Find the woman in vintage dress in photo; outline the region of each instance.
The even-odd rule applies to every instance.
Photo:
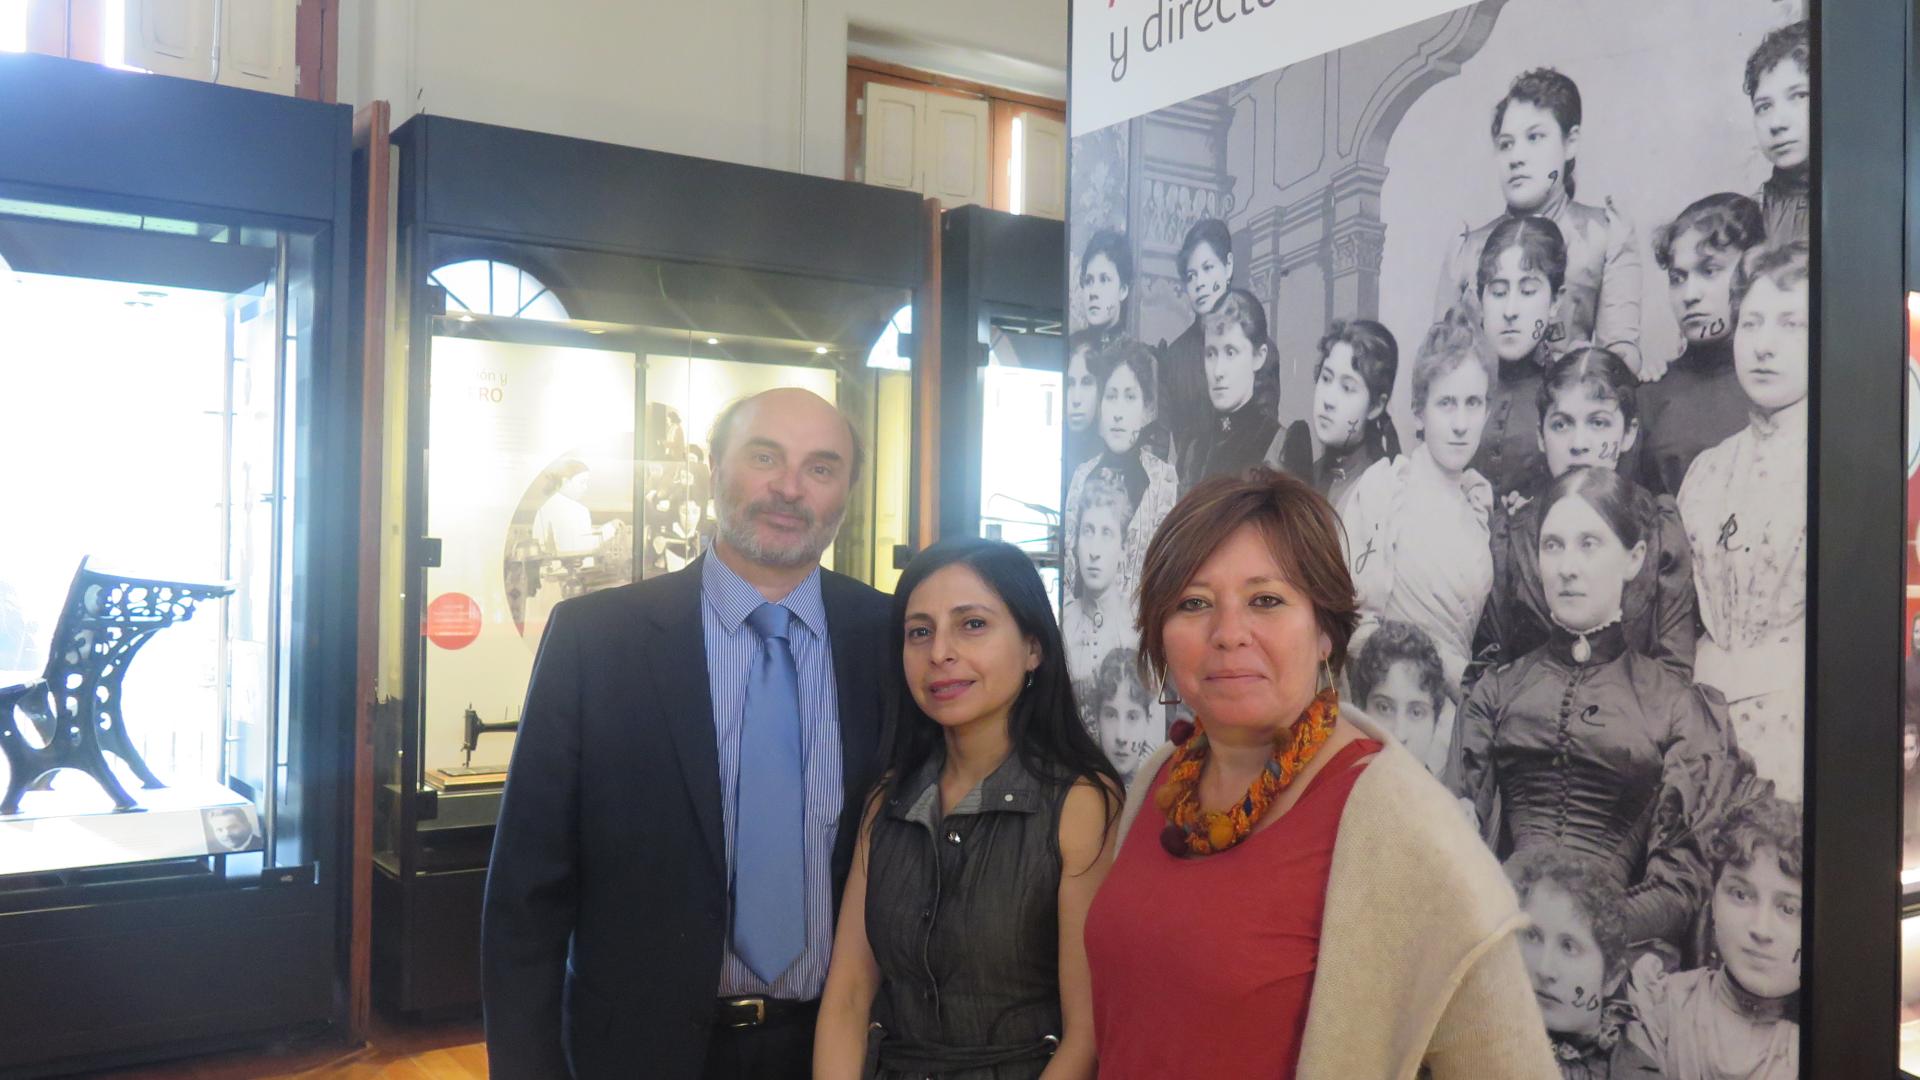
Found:
[[[1089,361],[1100,388],[1096,417],[1103,452],[1075,468],[1068,486],[1063,525],[1066,543],[1064,579],[1073,583],[1077,574],[1078,508],[1083,487],[1096,476],[1123,489],[1132,508],[1126,527],[1118,581],[1122,595],[1131,596],[1135,570],[1152,534],[1177,499],[1177,478],[1172,466],[1143,442],[1143,434],[1156,419],[1159,404],[1154,357],[1149,349],[1132,339],[1123,339],[1093,354]],[[1089,657],[1083,678],[1100,657]]]
[[[1103,658],[1113,650],[1131,647],[1135,640],[1131,589],[1121,583],[1127,577],[1126,538],[1128,525],[1135,507],[1125,486],[1103,475],[1082,484],[1074,507],[1073,574],[1060,619],[1070,673],[1081,686],[1090,685]]]
[[[1542,846],[1513,857],[1505,864],[1530,924],[1520,935],[1521,948],[1564,1080],[1651,1080],[1658,1076],[1650,1061],[1620,1034],[1628,1009],[1622,995],[1631,957],[1622,919],[1626,896],[1603,865],[1590,858]]]
[[[1398,371],[1399,353],[1397,341],[1385,326],[1369,319],[1335,321],[1318,344],[1312,411],[1307,419],[1293,422],[1269,449],[1265,463],[1307,480],[1337,507],[1351,486],[1376,461],[1401,455],[1398,433],[1387,410]]]
[[[1181,446],[1208,423],[1214,411],[1209,400],[1205,367],[1205,317],[1219,307],[1233,284],[1234,264],[1230,231],[1223,221],[1206,217],[1188,229],[1175,261],[1182,293],[1195,315],[1190,326],[1170,342],[1163,341],[1159,349],[1160,423],[1172,432],[1174,446]],[[1183,464],[1176,462],[1184,481],[1195,475]]]
[[[1093,337],[1096,347],[1112,343],[1125,334],[1127,309],[1133,278],[1132,255],[1126,235],[1110,230],[1101,230],[1090,237],[1080,264],[1080,299],[1086,319],[1085,331]]]
[[[1547,373],[1539,392],[1540,440],[1547,470],[1555,480],[1575,468],[1615,470],[1636,444],[1638,378],[1623,361],[1608,350],[1583,347],[1559,359]],[[1631,501],[1648,554],[1625,588],[1621,621],[1629,648],[1669,666],[1677,675],[1690,680],[1695,647],[1696,596],[1692,578],[1692,558],[1675,501],[1630,483]],[[1549,641],[1553,623],[1539,564],[1540,525],[1545,511],[1544,483],[1507,500],[1492,516],[1494,587],[1482,627],[1477,658],[1500,664],[1526,655]]]
[[[1193,710],[1137,775],[1115,836],[1120,853],[1087,918],[1086,939],[1101,1080],[1162,1080],[1191,1077],[1552,1080],[1557,1074],[1514,936],[1524,922],[1510,887],[1444,788],[1390,736],[1343,716],[1336,685],[1358,614],[1332,508],[1302,480],[1265,469],[1249,475],[1210,477],[1182,499],[1151,543],[1141,574],[1142,652],[1152,677]]]
[[[1556,351],[1582,344],[1598,344],[1616,351],[1647,380],[1660,376],[1659,364],[1642,364],[1639,348],[1642,291],[1640,254],[1631,222],[1608,200],[1604,207],[1576,201],[1575,167],[1584,116],[1580,91],[1571,78],[1551,68],[1539,68],[1519,74],[1494,109],[1491,129],[1496,176],[1506,208],[1500,217],[1466,233],[1444,263],[1436,303],[1436,319],[1461,303],[1474,288],[1475,268],[1489,234],[1506,217],[1533,215],[1549,219],[1559,228],[1567,248],[1566,289],[1557,302],[1545,333]]]
[[[1656,264],[1667,277],[1669,304],[1685,345],[1660,379],[1644,387],[1640,394],[1641,428],[1638,481],[1656,494],[1676,495],[1688,469],[1698,454],[1740,431],[1747,423],[1748,401],[1734,372],[1732,346],[1735,327],[1731,285],[1743,255],[1766,239],[1761,208],[1747,196],[1721,192],[1697,200],[1654,234],[1652,246]]]
[[[1064,378],[1065,429],[1063,465],[1069,474],[1081,464],[1098,456],[1103,446],[1097,424],[1100,387],[1092,366],[1092,358],[1098,343],[1098,333],[1089,329],[1075,332],[1068,337],[1068,358]]]
[[[1452,695],[1457,694],[1493,579],[1488,530],[1493,498],[1490,484],[1468,465],[1478,448],[1484,426],[1492,365],[1475,330],[1454,318],[1432,327],[1414,362],[1411,406],[1421,426],[1421,443],[1409,454],[1375,463],[1350,490],[1339,511],[1345,530],[1348,563],[1364,618],[1356,649],[1369,631],[1371,622],[1386,618],[1412,624],[1427,633],[1439,651]]]
[[[1644,1075],[1669,1080],[1796,1080],[1802,1074],[1799,1029],[1804,890],[1801,806],[1769,796],[1751,797],[1730,808],[1705,845],[1713,874],[1711,905],[1712,957],[1705,967],[1669,974],[1644,974],[1637,968],[1627,994],[1631,1020],[1623,1030],[1625,1041],[1654,1064]]]
[[[1507,502],[1517,489],[1541,486],[1546,477],[1539,435],[1539,391],[1545,372],[1559,352],[1546,335],[1557,298],[1563,293],[1568,256],[1559,229],[1542,217],[1506,217],[1488,235],[1476,271],[1475,303],[1469,310],[1478,312],[1484,346],[1498,364],[1489,398],[1487,423],[1472,466],[1492,484],[1495,496]]]
[[[1266,313],[1252,293],[1233,288],[1212,312],[1204,317],[1204,371],[1209,410],[1204,426],[1183,434],[1178,455],[1180,481],[1184,489],[1205,476],[1237,472],[1259,463],[1279,431],[1277,416],[1279,394],[1276,349],[1269,335]]]
[[[1554,630],[1546,644],[1514,663],[1487,672],[1474,686],[1461,711],[1449,782],[1459,796],[1473,805],[1488,843],[1502,859],[1541,846],[1576,852],[1600,861],[1628,895],[1623,914],[1629,942],[1660,940],[1681,947],[1710,887],[1696,837],[1699,826],[1724,805],[1743,769],[1719,696],[1693,687],[1669,668],[1630,649],[1620,619],[1624,592],[1648,554],[1630,483],[1608,469],[1586,468],[1565,472],[1546,492],[1538,558]]]
[[[1695,678],[1725,695],[1742,749],[1751,755],[1760,776],[1773,782],[1778,796],[1796,802],[1803,791],[1805,621],[1806,617],[1808,433],[1808,256],[1804,245],[1750,251],[1735,284],[1735,371],[1752,407],[1748,427],[1695,458],[1681,487],[1678,506],[1692,552],[1700,618],[1705,631],[1696,649]]]
[[[904,572],[894,598],[888,728],[896,732],[886,773],[867,805],[843,901],[818,1021],[813,1075],[828,1080],[856,1080],[868,1061],[882,1080],[935,1075],[948,1080],[1090,1080],[1095,1071],[1090,992],[1082,934],[1086,910],[1107,870],[1120,780],[1079,721],[1047,594],[1029,557],[1007,543],[959,537],[921,552]]]

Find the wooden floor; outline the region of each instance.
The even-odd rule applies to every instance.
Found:
[[[112,1071],[100,1075],[118,1080],[272,1080],[297,1077],[400,1078],[407,1080],[464,1080],[487,1077],[489,1069],[479,1020],[408,1026],[390,1024],[377,1018],[371,1043],[356,1050],[327,1045],[218,1055],[157,1066]]]

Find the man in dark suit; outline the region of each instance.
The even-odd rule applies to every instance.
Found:
[[[719,416],[710,442],[719,522],[712,551],[682,572],[565,601],[554,609],[536,659],[497,829],[486,893],[482,950],[487,1041],[495,1077],[805,1078],[810,1072],[813,1024],[862,800],[879,771],[880,679],[873,666],[885,650],[888,601],[881,593],[817,565],[837,529],[863,462],[857,437],[846,417],[811,392],[782,388],[735,403]]]

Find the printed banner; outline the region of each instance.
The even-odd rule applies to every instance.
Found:
[[[1314,0],[1075,0],[1072,33],[1071,134],[1077,136],[1291,64],[1461,6],[1458,0],[1375,0],[1346,4]]]
[[[1074,5],[1063,627],[1086,721],[1125,773],[1162,742],[1170,711],[1134,676],[1134,593],[1146,544],[1175,501],[1202,479],[1262,465],[1291,472],[1324,493],[1342,518],[1362,617],[1341,686],[1345,706],[1370,717],[1429,766],[1506,867],[1533,925],[1522,947],[1566,1076],[1798,1076],[1807,587],[1811,48],[1802,5],[1791,0],[1485,0],[1477,4],[1086,0]]]

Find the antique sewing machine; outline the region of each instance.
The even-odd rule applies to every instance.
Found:
[[[516,732],[520,727],[520,721],[512,720],[493,722],[484,721],[470,703],[464,714],[464,735],[462,745],[464,766],[471,767],[473,754],[477,747],[479,738],[486,734]]]
[[[462,766],[427,769],[427,778],[430,784],[443,789],[480,787],[504,784],[507,768],[506,764],[484,764],[477,767],[471,763],[480,738],[488,734],[517,732],[521,725],[520,720],[485,721],[470,703],[463,714]]]

